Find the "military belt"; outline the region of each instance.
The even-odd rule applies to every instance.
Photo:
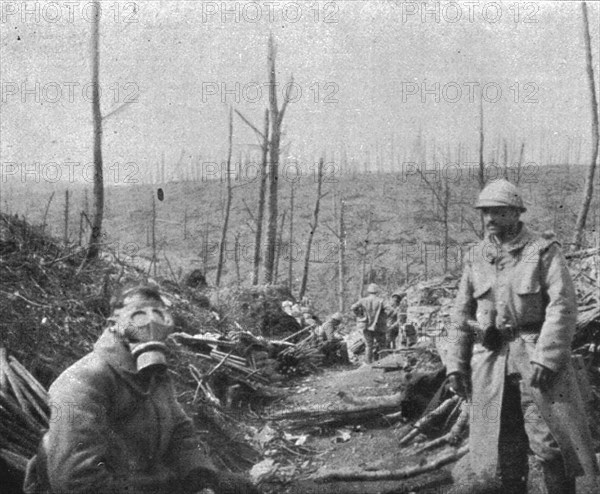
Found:
[[[529,337],[532,338],[536,338],[539,334],[543,325],[543,322],[533,322],[520,325],[515,327],[511,326],[506,326],[499,330],[501,333],[505,341],[513,341],[519,337],[526,339]]]

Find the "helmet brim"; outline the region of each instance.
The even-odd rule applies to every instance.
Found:
[[[510,205],[500,201],[485,200],[483,201],[478,201],[474,207],[474,209],[479,209],[491,207],[503,207],[508,208],[517,209],[522,212],[528,211],[524,206],[520,206]]]

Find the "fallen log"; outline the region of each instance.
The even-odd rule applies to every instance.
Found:
[[[16,374],[24,380],[30,387],[34,391],[36,395],[39,399],[41,403],[47,404],[48,400],[48,393],[32,374],[15,358],[10,355],[9,360],[10,364],[13,368]]]
[[[413,429],[408,434],[401,438],[399,444],[404,445],[408,443],[412,440],[433,422],[449,413],[459,402],[461,398],[457,396],[454,396],[446,400],[439,406],[430,412],[426,414],[413,425]]]
[[[374,397],[374,396],[362,398],[355,397],[341,390],[337,395],[346,403],[361,406],[384,407],[400,407],[406,393],[401,392],[392,394],[390,395]]]
[[[401,480],[436,470],[449,463],[455,462],[468,453],[468,445],[463,447],[449,451],[430,462],[423,464],[415,465],[396,470],[362,471],[356,471],[356,469],[347,469],[325,472],[311,477],[318,482],[347,481]]]
[[[464,400],[461,404],[461,412],[458,418],[447,434],[426,443],[418,449],[414,454],[420,454],[431,449],[448,444],[454,446],[460,442],[461,436],[468,426],[469,416],[468,404]]]
[[[8,464],[15,469],[23,472],[26,470],[28,459],[24,456],[7,449],[1,448],[0,451],[0,457]]]
[[[4,366],[6,361],[6,350],[4,347],[0,347],[0,389],[6,391],[8,386],[8,382],[7,377],[4,370]]]
[[[296,428],[312,426],[362,422],[376,418],[385,418],[385,414],[397,409],[397,405],[389,405],[387,406],[342,406],[337,408],[320,406],[280,412],[269,415],[269,420],[286,420],[291,422],[290,426]]]

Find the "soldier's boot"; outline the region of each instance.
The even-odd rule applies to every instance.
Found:
[[[373,347],[371,346],[367,346],[365,350],[365,363],[370,364],[373,362]]]
[[[575,478],[567,476],[562,459],[559,461],[541,462],[544,480],[548,494],[576,494],[576,487]]]
[[[527,479],[519,478],[502,478],[500,491],[504,494],[527,494]]]

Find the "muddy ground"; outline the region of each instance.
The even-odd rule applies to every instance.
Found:
[[[272,421],[273,427],[293,435],[308,435],[302,449],[293,448],[295,455],[276,459],[289,474],[289,481],[273,480],[264,482],[263,486],[269,493],[310,494],[324,494],[427,493],[492,492],[491,489],[473,490],[474,480],[468,466],[468,455],[458,462],[405,481],[389,481],[315,482],[311,477],[322,472],[341,469],[364,470],[398,469],[424,462],[426,458],[411,453],[415,448],[400,448],[398,444],[404,423],[386,424],[384,420],[375,420],[365,423],[335,427],[322,427],[317,425],[301,430],[286,430],[285,423]],[[304,378],[299,378],[290,382],[285,398],[270,406],[273,411],[311,406],[334,406],[342,402],[337,393],[344,392],[359,397],[388,395],[397,392],[405,380],[404,371],[385,372],[375,366],[338,366]],[[539,468],[530,456],[530,469],[529,492],[533,494],[541,494],[545,492]],[[578,479],[578,493],[591,494],[600,492],[589,478]]]

